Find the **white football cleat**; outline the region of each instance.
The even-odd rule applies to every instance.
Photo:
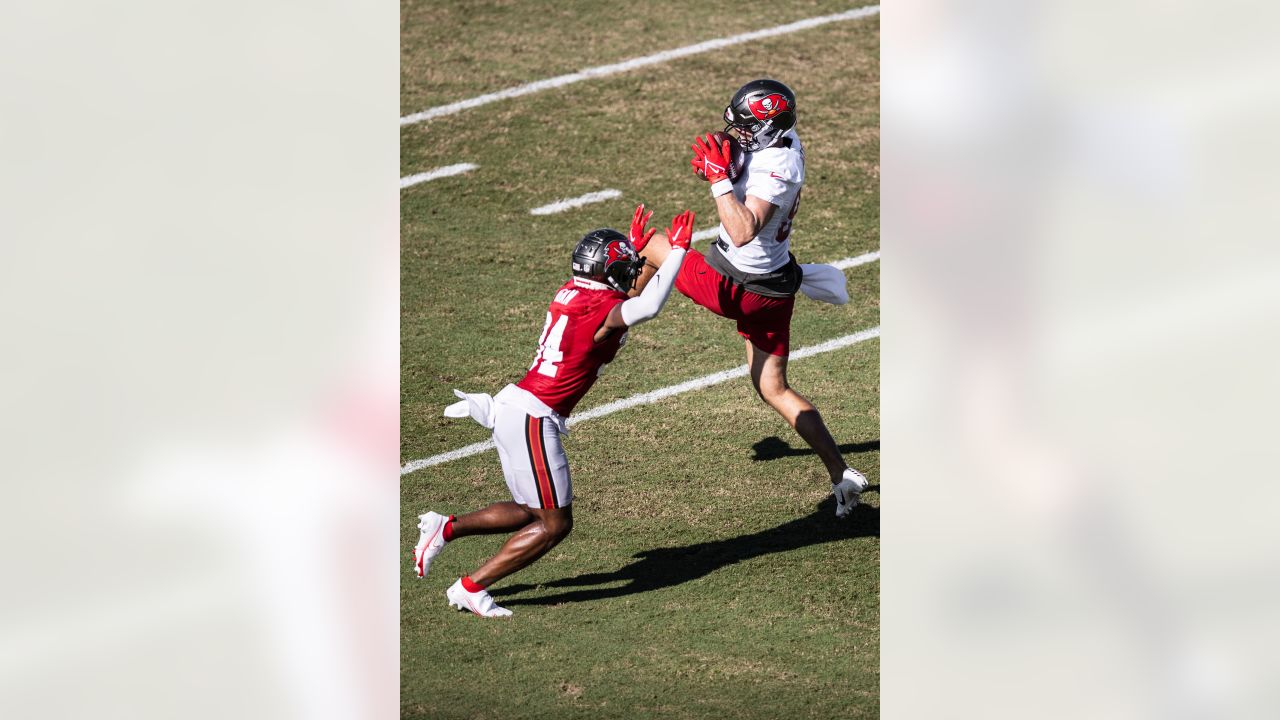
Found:
[[[420,537],[414,551],[416,576],[422,578],[428,573],[431,562],[441,551],[446,543],[443,537],[443,530],[449,518],[434,512],[429,512],[420,516],[419,528],[420,532]]]
[[[475,593],[471,593],[463,589],[461,577],[445,592],[450,606],[463,610],[469,611],[478,616],[485,617],[504,617],[513,615],[511,611],[497,605],[493,598],[484,590]]]
[[[836,499],[836,505],[835,514],[837,518],[846,517],[859,503],[860,493],[868,487],[869,483],[861,473],[851,468],[845,468],[841,481],[833,486],[833,493]]]

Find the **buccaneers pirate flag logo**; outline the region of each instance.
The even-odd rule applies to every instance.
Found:
[[[753,115],[759,120],[763,121],[773,117],[777,114],[788,109],[788,104],[786,98],[778,92],[765,97],[750,100],[748,104]]]
[[[634,259],[634,255],[628,247],[621,242],[615,241],[607,247],[608,264],[618,261],[630,261]]]

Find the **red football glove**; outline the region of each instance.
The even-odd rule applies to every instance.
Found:
[[[730,141],[726,140],[721,143],[716,143],[713,134],[709,134],[704,138],[699,136],[691,147],[694,153],[691,164],[698,175],[713,183],[728,178],[728,168],[732,158]]]
[[[647,245],[649,241],[655,233],[657,229],[649,229],[646,233],[645,226],[653,214],[653,210],[646,213],[644,204],[642,203],[637,207],[630,226],[628,238],[638,253]]]
[[[688,210],[673,218],[671,226],[668,232],[670,247],[675,248],[689,249],[692,235],[692,227],[695,217],[694,211]]]

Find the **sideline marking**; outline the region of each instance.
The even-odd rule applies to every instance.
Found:
[[[880,13],[880,5],[871,5],[829,15],[815,17],[769,28],[706,41],[612,64],[587,68],[577,72],[528,83],[400,117],[401,127],[453,114],[501,100],[518,97],[594,78],[604,77],[642,67],[751,41],[796,32],[834,22],[863,18]]]
[[[656,390],[638,394],[593,408],[570,417],[567,422],[568,426],[641,405],[651,404],[665,398],[722,383],[731,379],[748,376],[748,368],[745,364],[735,368],[715,373]],[[423,459],[412,461],[400,468],[402,476],[424,468],[481,453],[495,447],[493,440],[487,440]],[[804,348],[790,354],[789,359],[796,360],[842,348],[880,336],[880,326],[875,327]]]
[[[616,189],[607,189],[596,192],[590,193],[574,198],[560,200],[546,205],[531,209],[529,214],[538,215],[547,215],[561,212],[588,204],[619,197],[622,193]]]
[[[421,183],[440,178],[452,176],[468,172],[477,168],[476,164],[469,163],[458,164],[440,167],[429,171],[400,178],[400,190]]]

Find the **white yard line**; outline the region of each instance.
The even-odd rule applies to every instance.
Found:
[[[745,364],[737,367],[697,378],[675,385],[644,393],[639,394],[597,407],[570,417],[568,421],[569,426],[641,405],[651,404],[662,399],[711,386],[736,378],[748,376],[748,368]],[[789,355],[789,360],[799,359],[845,347],[881,335],[879,326],[798,350]]]
[[[594,78],[599,78],[639,68],[730,46],[808,29],[835,22],[863,18],[879,13],[879,5],[872,5],[829,15],[816,17],[769,28],[706,41],[612,64],[588,68],[577,72],[537,81],[414,113],[400,118],[400,126],[405,126],[452,114],[498,101],[522,96]]]
[[[487,440],[444,453],[410,462],[403,466],[401,470],[402,476],[424,468],[471,456],[495,448],[494,440]]]
[[[461,174],[476,169],[477,165],[469,163],[461,163],[453,165],[445,166],[428,171],[400,178],[400,188],[402,189],[431,180]]]
[[[746,377],[749,368],[745,365],[722,371],[656,390],[635,395],[585,411],[570,417],[568,421],[569,426],[641,405],[651,404],[665,398],[715,385],[739,377]],[[797,360],[842,348],[880,336],[879,326],[794,351],[789,356],[789,360]],[[402,476],[424,468],[481,453],[495,447],[493,441],[489,440],[423,459],[412,461],[403,466],[401,470]]]
[[[880,251],[876,250],[859,256],[847,258],[830,263],[829,264],[838,269],[843,270],[848,268],[870,263],[880,259]]]
[[[620,190],[614,189],[607,189],[596,192],[590,193],[574,198],[560,200],[546,205],[531,209],[529,214],[538,215],[547,215],[561,212],[588,204],[602,201],[618,197],[622,194]]]
[[[717,223],[717,225],[707,229],[695,232],[691,237],[691,242],[697,242],[706,239],[716,237],[720,226]]]

